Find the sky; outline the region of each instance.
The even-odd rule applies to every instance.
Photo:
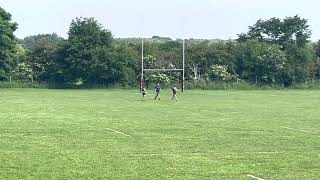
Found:
[[[216,0],[0,0],[0,6],[12,14],[13,21],[19,23],[19,28],[15,33],[18,38],[22,38],[31,35],[50,33],[54,32],[61,36],[66,38],[69,26],[72,20],[76,17],[94,17],[102,24],[104,28],[111,30],[115,37],[151,37],[155,35],[159,36],[175,38],[227,39],[232,39],[237,38],[237,34],[248,31],[248,26],[252,25],[259,19],[268,19],[274,17],[283,18],[290,16],[298,15],[308,20],[312,34],[311,40],[316,41],[320,39],[320,14],[317,9],[320,5],[320,0]]]

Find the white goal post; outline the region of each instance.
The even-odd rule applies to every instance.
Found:
[[[141,45],[141,73],[140,88],[140,92],[144,84],[144,72],[149,71],[153,71],[158,72],[156,71],[162,72],[166,72],[173,71],[180,72],[182,73],[181,82],[181,91],[184,92],[185,90],[185,39],[183,39],[182,48],[183,53],[182,54],[182,66],[181,68],[163,69],[145,69],[144,66],[144,38],[142,38]]]

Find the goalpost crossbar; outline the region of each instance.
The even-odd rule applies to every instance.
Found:
[[[140,92],[144,83],[144,72],[147,71],[161,71],[165,72],[172,71],[177,71],[175,72],[181,71],[182,75],[181,84],[181,89],[183,93],[185,89],[185,39],[183,39],[182,46],[182,69],[178,68],[166,69],[145,69],[144,66],[144,38],[142,38],[141,51],[141,75],[140,88]]]
[[[183,69],[142,69],[145,71],[183,71]]]

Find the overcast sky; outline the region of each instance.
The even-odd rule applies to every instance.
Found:
[[[238,33],[247,32],[248,26],[253,25],[259,18],[266,19],[273,17],[283,18],[287,16],[293,16],[297,14],[309,20],[310,29],[312,30],[312,41],[320,40],[320,14],[318,9],[320,6],[320,0],[215,0],[0,0],[0,6],[5,9],[13,15],[13,20],[19,23],[19,29],[15,34],[20,38],[41,33],[50,33],[55,32],[61,36],[66,37],[69,25],[72,19],[76,17],[95,17],[106,28],[112,31],[114,37],[149,37],[156,35],[177,38],[198,38],[223,39],[236,38]]]

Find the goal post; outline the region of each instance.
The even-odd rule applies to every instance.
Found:
[[[155,69],[149,69],[151,68],[145,69],[144,66],[144,38],[142,38],[141,43],[141,72],[140,87],[140,91],[142,90],[142,86],[143,88],[145,82],[143,81],[145,80],[144,77],[145,72],[181,72],[181,91],[184,92],[185,92],[185,39],[183,39],[182,44],[182,64],[180,68]]]
[[[182,57],[183,55],[182,70],[182,80],[181,87],[183,93],[185,90],[185,39],[183,39],[183,53]]]
[[[144,38],[142,38],[141,51],[141,73],[140,88],[140,92],[141,92],[144,85]]]

